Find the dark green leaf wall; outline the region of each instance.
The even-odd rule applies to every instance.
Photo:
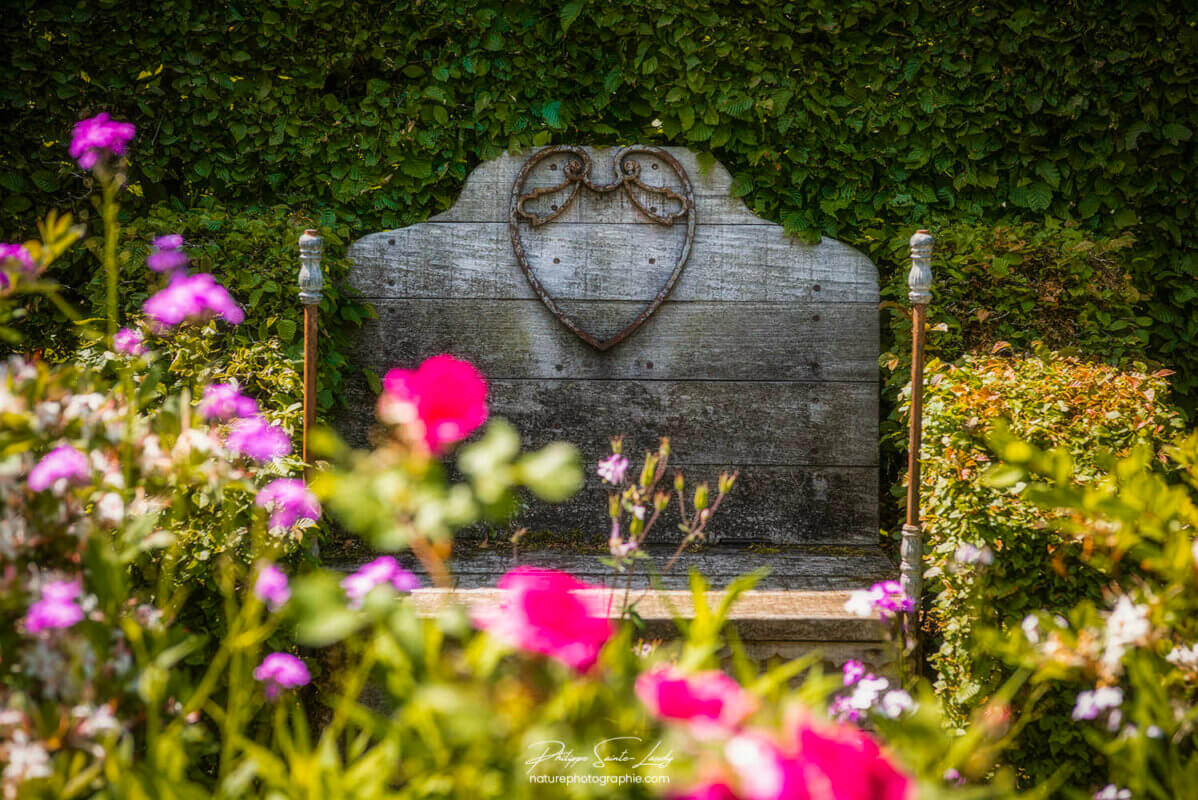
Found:
[[[73,203],[81,184],[65,154],[65,138],[75,120],[104,109],[138,124],[134,176],[145,199],[191,205],[207,197],[235,206],[288,204],[362,232],[414,222],[450,205],[470,167],[505,150],[557,142],[679,144],[712,154],[735,171],[735,190],[758,212],[805,236],[829,234],[871,249],[880,241],[866,231],[918,222],[1058,218],[1105,235],[1133,232],[1139,249],[1137,281],[1152,354],[1178,369],[1177,389],[1192,396],[1198,377],[1198,274],[1192,237],[1198,169],[1198,4],[1182,2],[876,2],[836,0],[817,2],[516,2],[309,0],[9,1],[0,20],[0,227],[9,234],[30,229],[37,212]]]

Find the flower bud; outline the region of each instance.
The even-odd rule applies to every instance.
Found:
[[[707,508],[708,502],[709,489],[708,484],[705,482],[700,484],[696,489],[694,499],[694,505],[696,509],[703,510]]]
[[[703,509],[700,513],[699,517],[700,523],[706,523],[710,516],[710,509]]]
[[[647,453],[640,478],[640,486],[647,487],[652,484],[655,470],[658,460],[656,455]]]
[[[669,456],[670,450],[669,437],[661,437],[658,454],[661,459],[665,459]]]
[[[614,519],[619,516],[620,502],[620,496],[617,494],[612,494],[609,498],[609,517]]]
[[[719,477],[718,490],[720,494],[725,494],[729,492],[733,486],[739,474],[735,471],[731,473],[723,472]]]
[[[666,508],[669,502],[670,496],[668,492],[663,490],[658,492],[654,495],[653,504],[655,510],[660,512]]]
[[[621,454],[622,450],[623,435],[619,436],[615,436],[610,439],[610,443],[611,449],[614,454]]]
[[[676,491],[681,492],[684,488],[685,484],[683,474],[679,471],[675,473],[674,483],[674,487]]]

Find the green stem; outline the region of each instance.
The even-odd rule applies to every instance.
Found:
[[[118,211],[119,206],[115,199],[120,186],[119,175],[104,174],[102,178],[103,191],[102,196],[102,214],[105,242],[104,246],[103,265],[105,270],[107,287],[106,299],[107,332],[110,340],[118,330],[118,300],[119,268],[117,260],[117,248],[119,233]]]

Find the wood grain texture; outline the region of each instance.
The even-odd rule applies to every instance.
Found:
[[[634,336],[611,351],[599,353],[561,325],[539,300],[387,299],[373,302],[380,319],[363,330],[356,343],[352,361],[381,375],[392,367],[412,364],[431,353],[448,352],[473,362],[491,379],[523,378],[556,379],[561,377],[660,380],[732,380],[877,381],[877,308],[866,304],[667,302]],[[584,307],[597,301],[576,301],[575,307]],[[640,304],[617,301],[630,310]]]
[[[751,228],[710,223],[698,225],[691,255],[669,299],[673,302],[702,301],[743,302],[856,302],[878,304],[877,270],[866,257],[846,244],[825,240],[809,246],[785,234],[780,225]],[[367,298],[536,298],[514,257],[507,222],[429,223],[366,236],[350,246],[352,262],[351,284]],[[650,256],[643,248],[655,243],[663,247],[676,233],[627,234],[627,225],[577,226],[583,231],[566,237],[553,256],[563,260],[563,268],[554,278],[555,295],[564,300],[643,300],[658,288],[657,275],[634,267],[645,267]],[[578,269],[580,260],[597,251],[586,249],[584,233],[627,243],[626,274],[591,277]],[[555,232],[553,223],[544,232]]]
[[[712,543],[732,542],[779,545],[791,543],[818,544],[871,544],[877,541],[877,503],[878,471],[874,467],[741,465],[738,479],[707,532]],[[607,507],[608,489],[592,474],[583,490],[559,506],[529,500],[506,527],[506,531],[522,527],[532,531],[555,531],[572,538],[589,535],[600,544],[606,541],[608,526]],[[714,488],[719,473],[734,466],[727,464],[696,464],[678,461],[671,464],[687,477],[689,487],[705,481]],[[675,498],[652,532],[653,541],[676,542],[681,541]],[[473,538],[480,538],[491,530],[474,529],[466,534]]]
[[[873,545],[877,540],[877,463],[879,322],[877,269],[863,254],[840,242],[801,243],[730,196],[731,176],[720,164],[702,172],[693,153],[673,148],[694,186],[696,228],[690,256],[673,291],[654,316],[629,339],[606,352],[597,352],[560,324],[537,297],[515,259],[508,222],[512,182],[527,156],[505,156],[473,170],[455,207],[425,224],[369,235],[352,245],[352,282],[380,313],[362,332],[353,351],[354,362],[381,375],[393,366],[409,366],[441,351],[476,362],[489,379],[492,413],[514,422],[528,448],[564,439],[580,446],[590,468],[605,453],[610,435],[625,434],[627,452],[638,453],[668,435],[674,445],[674,460],[692,479],[711,478],[722,468],[739,468],[743,477],[712,532],[729,543]],[[655,225],[618,190],[600,196],[583,189],[565,214],[542,227],[519,223],[528,263],[560,306],[601,338],[635,316],[675,266],[684,227]],[[574,535],[604,528],[604,491],[593,480],[579,496],[556,508],[531,503],[515,524]],[[373,418],[374,398],[360,376],[346,382],[348,407],[339,425],[351,443],[362,445]],[[780,560],[786,589],[792,577],[853,584],[858,555],[847,555],[842,579],[833,561]],[[526,178],[525,189],[556,186],[563,180],[564,157],[538,163]],[[681,188],[674,173],[641,154],[642,176],[649,185]],[[613,181],[611,151],[592,150],[593,181]],[[564,201],[567,188],[538,198],[526,208],[545,214]],[[728,575],[741,566],[703,563]]]
[[[876,466],[876,438],[877,394],[870,383],[804,383],[796,382],[579,380],[496,380],[489,383],[491,414],[510,420],[520,432],[526,447],[538,447],[560,439],[578,444],[588,460],[602,456],[612,435],[623,434],[628,451],[636,453],[657,445],[659,437],[669,436],[678,462],[747,467],[751,465]],[[348,442],[362,444],[374,414],[353,413],[341,423]],[[373,395],[358,382],[346,383],[349,409],[373,409]]]

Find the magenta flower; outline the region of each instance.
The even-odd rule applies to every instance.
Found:
[[[136,129],[134,124],[112,121],[107,113],[102,113],[94,117],[80,121],[75,125],[69,151],[83,169],[91,169],[101,159],[124,154],[128,142],[135,136]]]
[[[156,272],[176,272],[185,267],[189,262],[188,256],[182,251],[183,237],[178,234],[168,234],[154,239],[152,243],[153,250],[146,260],[147,267]]]
[[[613,634],[614,629],[605,612],[605,605],[598,593],[602,588],[580,582],[567,573],[530,567],[519,567],[505,574],[497,586],[506,593],[500,607],[480,611],[475,620],[477,625],[503,641],[525,650],[550,656],[581,672],[588,670],[595,662],[603,646]],[[581,592],[595,590],[596,594],[588,596]]]
[[[399,592],[410,592],[420,587],[419,579],[403,567],[392,556],[382,556],[363,566],[342,580],[341,585],[346,592],[352,607],[360,607],[367,594],[377,586],[387,584]]]
[[[866,675],[866,669],[862,662],[855,660],[847,660],[842,667],[843,675],[843,686],[850,686],[858,681]]]
[[[692,731],[701,734],[735,729],[748,716],[756,710],[756,700],[735,681],[719,670],[704,671],[688,675],[671,666],[662,666],[641,674],[636,681],[635,690],[639,699],[654,715],[662,719],[681,720],[690,723]]]
[[[61,490],[67,484],[85,485],[90,479],[90,466],[85,455],[69,445],[61,445],[45,455],[31,471],[28,480],[29,489],[38,493],[54,486],[56,492]]]
[[[300,519],[316,520],[320,517],[321,507],[316,497],[308,490],[302,480],[281,478],[275,480],[259,491],[255,499],[255,505],[273,510],[269,525],[273,528],[289,528]]]
[[[286,455],[292,451],[290,437],[281,427],[270,424],[261,415],[237,420],[229,432],[226,443],[230,450],[249,457],[259,462],[264,463]]]
[[[113,346],[116,352],[134,356],[138,356],[143,355],[146,351],[143,334],[139,331],[128,328],[122,328],[114,335]]]
[[[82,590],[82,585],[79,579],[69,581],[61,581],[49,582],[42,587],[40,599],[32,604],[25,619],[26,630],[30,633],[37,633],[47,629],[63,629],[71,627],[84,618],[84,612],[75,602]]]
[[[218,383],[205,386],[203,398],[199,405],[199,411],[205,420],[227,421],[234,419],[255,417],[258,413],[258,406],[254,399],[241,394],[236,384],[230,383]]]
[[[605,481],[614,485],[620,484],[624,479],[625,474],[629,464],[628,459],[620,454],[613,454],[607,458],[600,461],[597,470],[597,474]]]
[[[488,415],[486,382],[480,372],[470,363],[447,355],[439,355],[427,359],[415,370],[391,369],[383,380],[383,393],[380,399],[380,416],[387,422],[401,421],[420,425],[423,439],[432,452],[439,453],[448,445],[466,438],[486,421]]]
[[[244,312],[233,300],[225,288],[218,283],[212,275],[205,273],[186,275],[176,273],[167,287],[154,294],[145,302],[143,309],[148,316],[162,327],[173,327],[184,322],[203,321],[218,317],[232,324],[240,324],[245,318]]]
[[[265,695],[270,700],[274,700],[282,690],[300,687],[309,683],[311,679],[306,665],[299,658],[287,653],[276,652],[267,655],[263,661],[253,672],[253,677],[265,684]]]
[[[36,265],[32,256],[26,247],[20,244],[0,244],[0,265],[7,263],[10,260],[16,261],[24,272],[31,273],[36,271]]]
[[[904,591],[899,581],[889,580],[873,584],[868,590],[854,590],[845,604],[845,610],[858,616],[869,617],[877,613],[883,621],[898,613],[908,612],[914,610],[914,601]]]
[[[272,610],[276,610],[286,604],[290,598],[289,580],[286,574],[273,564],[268,564],[261,569],[254,587],[254,594],[268,604]]]

